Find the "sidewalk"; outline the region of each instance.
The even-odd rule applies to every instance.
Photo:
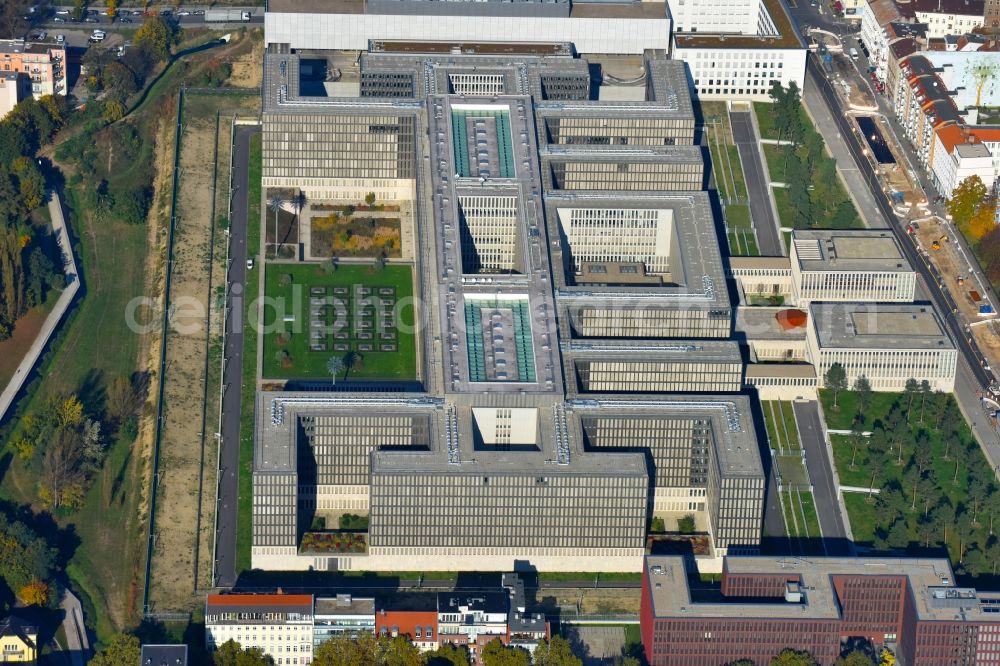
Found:
[[[62,212],[61,203],[57,193],[51,191],[48,205],[52,226],[52,232],[58,242],[64,261],[64,271],[66,278],[66,284],[54,308],[48,315],[40,331],[6,387],[0,394],[0,422],[3,419],[50,339],[72,302],[80,286],[78,271]]]

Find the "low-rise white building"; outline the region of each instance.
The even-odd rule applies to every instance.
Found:
[[[259,648],[278,666],[312,664],[314,637],[314,601],[312,595],[270,594],[237,594],[211,595],[207,596],[205,612],[205,628],[206,648],[212,653],[229,640],[237,642],[244,648]]]
[[[898,242],[890,230],[795,230],[793,234],[790,255],[794,304],[803,307],[812,301],[869,303],[874,302],[913,302],[917,275],[904,256]]]
[[[20,100],[21,96],[21,89],[18,74],[13,72],[0,71],[0,118],[5,117],[17,104]]]
[[[844,368],[849,386],[861,375],[867,377],[874,391],[903,391],[908,379],[927,380],[934,391],[953,392],[958,353],[949,338],[940,319],[930,304],[850,304],[812,303],[809,308],[809,324],[806,337],[807,353],[821,383],[832,365],[838,363]]]
[[[962,35],[982,26],[984,22],[984,0],[910,0],[898,2],[899,11],[905,18],[928,25],[927,36],[931,38],[943,37],[947,35]]]

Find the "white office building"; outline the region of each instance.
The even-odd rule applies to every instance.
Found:
[[[644,263],[646,274],[663,274],[669,272],[670,263],[673,210],[668,208],[567,208],[557,208],[561,232],[572,248],[571,257],[576,271],[580,272],[582,262]]]
[[[927,380],[934,391],[951,392],[954,388],[958,352],[951,342],[940,319],[930,304],[875,304],[871,305],[812,303],[809,308],[809,325],[807,329],[807,353],[816,370],[821,385],[831,366],[837,362],[845,369],[849,386],[861,375],[866,376],[874,391],[903,391],[908,379]]]
[[[801,91],[803,86],[807,51],[781,0],[742,0],[736,3],[715,1],[705,4],[688,0],[674,0],[670,6],[675,19],[674,49],[673,58],[685,61],[690,69],[691,85],[701,99],[742,99],[768,101],[772,80],[786,87],[794,81]]]
[[[793,301],[801,307],[813,301],[868,303],[873,302],[912,302],[915,296],[916,274],[903,255],[900,246],[891,231],[845,230],[795,230],[793,236],[790,258],[792,275]]]

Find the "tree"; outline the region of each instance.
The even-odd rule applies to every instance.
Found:
[[[946,208],[956,226],[963,229],[974,216],[987,195],[987,188],[978,175],[974,175],[963,180],[954,190],[951,197],[946,203]]]
[[[466,646],[458,646],[452,643],[446,643],[435,650],[426,654],[426,666],[468,666],[469,662],[469,654]]]
[[[931,519],[924,517],[917,523],[917,533],[920,543],[926,548],[930,547],[932,543],[936,543],[937,538],[939,531],[937,527]]]
[[[807,651],[802,651],[790,649],[784,649],[776,656],[771,661],[771,666],[818,666],[818,663],[812,655]]]
[[[825,387],[829,390],[833,391],[834,397],[834,409],[838,409],[838,400],[839,392],[847,389],[847,383],[846,372],[843,366],[839,363],[834,362],[829,368],[824,376]]]
[[[274,214],[274,242],[276,246],[279,242],[278,235],[278,213],[281,209],[285,201],[279,195],[273,195],[268,200],[268,206]]]
[[[117,15],[117,0],[106,0],[106,16],[113,17]]]
[[[83,406],[75,395],[69,395],[58,405],[58,415],[59,425],[65,427],[79,425],[83,420]]]
[[[327,370],[331,377],[334,384],[336,384],[337,376],[340,372],[344,370],[345,365],[343,360],[341,357],[333,356],[328,359],[327,364]]]
[[[126,634],[116,634],[110,641],[105,649],[97,653],[89,662],[89,666],[133,666],[141,661],[141,644],[137,637]]]
[[[883,648],[879,660],[879,666],[894,666],[896,662],[896,659],[893,653],[887,648]]]
[[[160,60],[164,60],[169,56],[170,48],[174,38],[174,28],[172,24],[160,16],[155,16],[145,20],[143,24],[137,31],[133,40],[135,47],[146,50]]]
[[[220,645],[213,656],[213,665],[218,666],[269,666],[273,663],[271,659],[265,655],[260,648],[251,648],[243,649],[239,643],[231,639]]]
[[[582,666],[582,660],[573,653],[569,641],[559,635],[555,635],[549,640],[542,640],[536,648],[533,654],[533,666]]]
[[[128,417],[133,415],[138,407],[137,394],[131,380],[123,375],[119,375],[114,378],[108,386],[106,393],[106,416],[113,423],[121,423]]]
[[[483,648],[481,656],[481,660],[484,666],[531,666],[531,656],[526,650],[519,648],[506,646],[498,639],[494,639]]]
[[[909,544],[909,531],[907,525],[906,520],[902,518],[898,518],[890,527],[888,531],[887,538],[888,545],[894,549],[901,550],[906,548]]]
[[[907,423],[910,419],[913,398],[916,393],[919,392],[919,384],[916,379],[911,377],[912,378],[907,379],[904,386],[904,393],[907,397],[907,406],[906,417]]]
[[[834,666],[875,666],[873,660],[862,650],[857,649],[837,659]]]
[[[124,116],[125,110],[124,105],[119,101],[115,99],[109,99],[104,102],[103,118],[109,122],[114,122],[119,120]]]
[[[49,599],[49,586],[43,582],[38,580],[34,580],[19,590],[16,597],[25,605],[46,606]]]
[[[369,192],[365,197],[365,202],[369,208],[373,206],[376,200],[376,196],[374,192]]]
[[[404,636],[390,637],[371,634],[361,634],[355,638],[349,637],[337,637],[323,643],[315,652],[313,666],[421,666],[423,661],[417,648]]]
[[[872,397],[872,390],[870,382],[864,373],[858,376],[853,385],[853,390],[856,394],[859,411],[859,415],[864,413],[871,403]]]
[[[690,534],[695,532],[696,525],[695,516],[692,514],[688,514],[678,519],[678,531],[684,534]]]

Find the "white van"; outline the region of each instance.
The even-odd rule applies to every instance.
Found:
[[[857,49],[855,48],[851,48],[849,52],[852,59],[857,60],[859,57],[859,53]]]

